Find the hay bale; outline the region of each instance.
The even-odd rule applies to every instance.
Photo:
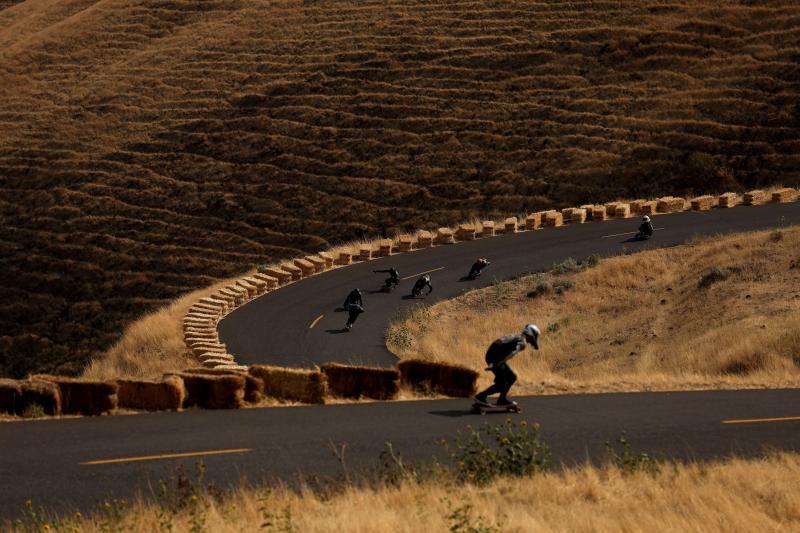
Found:
[[[293,264],[298,268],[299,268],[302,274],[302,277],[306,277],[311,276],[315,274],[315,269],[314,265],[310,262],[304,259],[294,259]]]
[[[48,381],[28,380],[23,380],[21,383],[21,414],[29,406],[34,405],[38,405],[42,407],[45,414],[56,416],[62,414],[62,402],[60,389],[57,384]]]
[[[563,221],[568,223],[571,220],[572,214],[575,208],[571,207],[567,207],[569,208],[563,208],[561,211]]]
[[[268,291],[268,286],[265,281],[254,276],[249,276],[244,278],[242,280],[256,287],[256,295],[261,295]]]
[[[292,274],[279,268],[268,267],[264,268],[262,273],[274,278],[278,280],[279,284],[284,284],[290,282],[292,279]]]
[[[582,208],[575,208],[572,212],[570,222],[573,223],[581,224],[585,222],[587,218],[587,213],[586,209]]]
[[[412,251],[413,245],[413,239],[409,236],[402,236],[398,239],[399,249],[401,253],[407,253]]]
[[[336,261],[337,264],[342,266],[346,265],[350,265],[352,261],[352,254],[348,252],[340,252],[338,257]]]
[[[257,286],[251,283],[245,279],[240,279],[236,281],[236,285],[243,288],[247,293],[247,300],[251,299],[258,294],[258,290]]]
[[[792,188],[784,188],[773,192],[771,198],[772,202],[778,203],[793,202],[797,197],[798,191]]]
[[[257,273],[252,276],[256,279],[258,279],[266,283],[268,290],[275,289],[279,286],[280,280],[273,276],[269,275],[265,273]]]
[[[715,201],[715,197],[708,195],[704,195],[695,198],[690,201],[691,209],[695,211],[701,211],[710,209],[714,205]]]
[[[372,257],[372,250],[370,246],[366,245],[362,245],[359,249],[359,254],[357,259],[361,261],[369,261]]]
[[[45,414],[54,416],[61,414],[61,405],[60,392],[58,386],[51,382],[26,380],[0,379],[0,412],[5,412],[14,415],[23,415],[28,408],[34,405],[40,406]]]
[[[744,194],[743,199],[744,205],[756,205],[764,203],[766,200],[766,192],[762,190],[753,190]]]
[[[327,267],[325,259],[321,257],[313,255],[305,256],[305,260],[312,264],[314,268],[314,273],[320,273],[325,271]]]
[[[9,414],[21,414],[21,410],[20,406],[21,400],[21,386],[19,381],[11,379],[6,379],[0,378],[0,412],[5,412]]]
[[[418,233],[416,247],[419,248],[426,248],[432,246],[432,235],[430,232],[423,230]]]
[[[459,241],[470,241],[475,239],[475,234],[476,232],[474,224],[460,224],[457,229],[455,236]]]
[[[282,263],[280,266],[281,269],[290,274],[292,281],[297,281],[302,279],[303,275],[301,269],[295,265],[290,263]]]
[[[648,201],[643,199],[639,199],[633,201],[629,203],[630,209],[632,215],[637,215],[641,214],[642,206]]]
[[[527,215],[525,221],[525,229],[530,231],[538,229],[541,227],[541,213],[532,213]]]
[[[317,370],[309,370],[286,368],[263,365],[251,365],[248,370],[249,375],[261,380],[263,384],[263,395],[281,400],[294,401],[312,404],[324,404],[327,391],[327,380],[325,375]]]
[[[263,380],[249,374],[245,376],[245,386],[244,401],[251,404],[257,404],[261,402],[265,399],[265,386]]]
[[[440,394],[453,397],[470,397],[475,394],[477,387],[478,372],[463,366],[419,360],[404,360],[397,365],[402,383],[420,392]]]
[[[649,200],[651,201],[646,201],[641,204],[639,214],[644,215],[653,215],[657,213],[657,207],[658,203],[654,200]]]
[[[455,242],[453,232],[450,228],[442,227],[437,230],[435,239],[437,244],[451,244]]]
[[[615,216],[616,209],[617,205],[621,202],[614,201],[612,202],[608,202],[604,205],[604,209],[605,207],[607,217],[612,218]]]
[[[631,216],[631,212],[629,204],[620,202],[616,206],[614,212],[614,218],[628,218]]]
[[[118,387],[118,401],[119,407],[149,411],[172,410],[178,411],[182,408],[186,395],[183,379],[177,376],[170,376],[158,381],[152,380],[117,380]]]
[[[686,200],[680,197],[666,196],[657,200],[656,208],[658,213],[671,213],[685,210],[686,206]]]
[[[392,251],[392,241],[389,239],[383,239],[379,241],[378,250],[378,255],[381,257],[386,257],[391,255]]]
[[[516,233],[518,226],[518,222],[517,217],[507,217],[504,222],[504,233]]]
[[[326,269],[329,269],[333,267],[334,263],[334,259],[332,255],[330,253],[326,252],[319,252],[317,255],[324,260],[326,265]]]
[[[603,221],[607,219],[607,214],[605,206],[598,205],[592,208],[591,216],[591,220],[596,221]]]
[[[118,401],[117,393],[118,387],[116,382],[95,381],[61,376],[43,375],[32,375],[29,380],[36,381],[46,381],[57,385],[60,393],[62,412],[68,414],[99,415],[116,409]]]
[[[555,227],[563,225],[563,215],[559,212],[554,210],[543,212],[543,226],[548,227]]]
[[[397,370],[393,369],[375,368],[359,366],[342,365],[334,363],[326,363],[321,369],[328,379],[328,386],[331,393],[341,397],[358,399],[364,397],[383,400],[395,397],[399,390],[399,374]]]
[[[242,407],[244,400],[245,380],[244,376],[231,373],[219,375],[207,375],[182,372],[177,375],[183,379],[187,394],[184,404],[185,407],[195,406],[207,409],[234,409]]]
[[[495,222],[490,220],[482,221],[481,237],[490,237],[495,235]]]

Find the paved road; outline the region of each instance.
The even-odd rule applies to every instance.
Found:
[[[342,472],[329,445],[346,443],[345,464],[354,471],[376,466],[379,454],[388,440],[405,458],[422,461],[443,453],[439,440],[450,439],[469,424],[480,426],[482,420],[501,422],[504,415],[468,415],[469,400],[443,400],[222,411],[203,411],[8,423],[0,423],[0,519],[14,517],[27,499],[58,512],[91,511],[102,498],[128,498],[168,478],[180,462],[191,467],[197,457],[87,464],[80,463],[210,451],[249,450],[204,456],[209,478],[221,487],[245,477],[250,481],[277,478],[292,482],[300,472],[335,478]],[[524,412],[513,419],[539,422],[555,461],[569,463],[604,457],[603,443],[625,430],[634,448],[667,458],[686,459],[709,459],[734,453],[746,456],[760,453],[765,449],[800,450],[800,390],[740,391],[616,394],[528,397],[519,400]],[[723,423],[723,420],[761,419],[743,423]],[[792,420],[762,420],[795,416]]]
[[[770,228],[790,223],[800,223],[800,202],[672,214],[654,217],[654,226],[659,229],[652,240],[644,242],[629,242],[639,223],[638,218],[560,227],[500,236],[392,256],[329,271],[269,293],[237,309],[219,323],[220,339],[242,364],[272,363],[283,366],[306,367],[331,361],[391,367],[397,360],[385,347],[384,336],[386,325],[406,307],[421,302],[428,304],[458,295],[464,291],[523,273],[547,269],[555,262],[571,257],[581,259],[593,254],[609,255],[680,244],[696,236]],[[372,273],[372,269],[384,269],[394,265],[404,277],[431,270],[434,291],[431,296],[416,300],[404,300],[417,276],[405,280],[393,294],[376,293],[386,275]],[[347,294],[355,287],[361,288],[365,295],[365,313],[360,316],[353,330],[347,334],[340,331],[346,320],[345,312],[336,312]],[[476,282],[460,281],[478,256],[487,257],[493,262]],[[528,320],[535,323],[536,317],[532,316]]]
[[[301,473],[335,477],[341,471],[329,445],[347,443],[346,462],[352,470],[373,466],[386,441],[410,459],[425,460],[442,451],[437,442],[453,436],[480,417],[466,415],[467,399],[226,411],[195,411],[0,424],[0,519],[14,517],[27,499],[56,511],[90,510],[102,499],[129,498],[168,477],[179,463],[192,464],[198,452],[213,452],[204,456],[209,478],[219,485],[276,478],[291,481]],[[242,362],[306,366],[331,360],[389,365],[395,361],[382,342],[386,323],[409,301],[402,298],[414,280],[405,281],[395,294],[367,294],[367,311],[350,334],[337,333],[345,318],[334,310],[352,287],[377,288],[382,278],[370,271],[395,264],[405,276],[432,269],[435,289],[427,304],[490,281],[544,268],[567,257],[583,258],[593,253],[611,254],[682,243],[693,236],[773,227],[800,221],[800,203],[656,216],[657,237],[648,243],[626,242],[638,221],[622,220],[522,233],[395,256],[325,273],[270,293],[235,311],[220,324],[221,337]],[[619,394],[521,398],[524,413],[515,417],[539,422],[556,461],[573,462],[602,456],[603,442],[626,430],[634,446],[660,456],[681,459],[710,459],[731,454],[752,455],[767,449],[800,449],[800,391],[794,390]],[[459,281],[476,257],[485,254],[494,262],[478,283]]]

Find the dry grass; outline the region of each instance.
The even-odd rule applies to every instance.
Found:
[[[119,340],[105,353],[94,358],[83,372],[82,376],[89,379],[108,380],[123,378],[149,378],[158,377],[165,373],[176,372],[195,366],[198,362],[187,349],[181,324],[188,309],[201,298],[213,294],[218,290],[234,282],[240,278],[232,278],[192,292],[161,308],[133,322],[125,331]]]
[[[176,514],[164,513],[156,505],[136,503],[116,520],[113,506],[105,516],[77,518],[70,522],[81,532],[108,531],[108,527],[134,531],[156,531],[160,524],[172,524],[172,532],[196,531],[199,523],[208,531],[223,532],[254,531],[260,527],[269,531],[332,532],[344,531],[356,533],[391,532],[501,531],[506,532],[558,531],[571,532],[672,532],[695,531],[712,532],[790,531],[800,529],[800,496],[795,486],[800,475],[800,455],[781,454],[758,460],[733,460],[722,463],[683,465],[665,465],[655,474],[639,473],[627,474],[617,468],[585,466],[522,478],[501,479],[484,488],[441,481],[420,484],[409,483],[372,489],[352,487],[324,498],[307,491],[299,494],[283,490],[266,492],[243,488],[219,501],[204,498]],[[497,529],[466,529],[470,527],[493,527]],[[459,521],[460,514],[462,529],[453,529]]]
[[[397,0],[264,1],[122,0],[48,2],[4,0],[0,2],[0,282],[0,373],[18,377],[33,371],[76,373],[115,342],[132,320],[194,289],[271,261],[308,254],[345,240],[432,228],[473,217],[493,218],[630,196],[645,197],[755,188],[779,181],[795,186],[800,168],[796,1],[702,0],[684,4],[645,0],[624,0],[617,3],[503,0],[498,2]]]
[[[388,335],[390,348],[400,357],[464,364],[482,373],[481,386],[488,384],[490,374],[483,372],[485,351],[491,341],[532,321],[542,327],[541,351],[521,353],[512,363],[520,378],[515,393],[538,393],[800,386],[800,268],[794,267],[800,259],[800,229],[792,228],[776,232],[762,232],[709,239],[689,245],[603,260],[598,266],[576,273],[533,276],[499,284],[429,308],[419,308],[391,326]],[[563,285],[561,294],[552,287]]]

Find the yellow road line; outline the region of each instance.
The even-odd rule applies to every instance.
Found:
[[[227,454],[242,453],[253,451],[253,448],[241,448],[239,449],[217,450],[199,452],[195,452],[168,454],[123,458],[89,461],[79,463],[82,465],[96,465],[143,461],[157,460],[190,457]]]
[[[756,423],[772,422],[795,421],[800,421],[800,416],[795,416],[791,417],[768,418],[758,419],[722,420],[721,423],[724,424],[733,424]]]
[[[315,319],[313,320],[308,329],[312,329],[323,317],[325,315],[320,315]]]
[[[401,280],[406,280],[424,275],[425,274],[434,272],[439,271],[445,269],[445,267],[441,267],[434,269],[425,271],[415,274],[401,278]]]
[[[630,231],[632,232],[627,232],[608,235],[603,236],[600,238],[607,238],[620,236],[629,235],[633,235],[638,233],[638,231]],[[654,231],[662,230],[666,228],[654,228]]]

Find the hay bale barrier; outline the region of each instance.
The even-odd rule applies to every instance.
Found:
[[[207,409],[238,409],[244,405],[245,381],[244,376],[227,373],[220,375],[210,375],[182,372],[175,374],[183,380],[186,391],[186,398],[184,402],[184,407],[197,407]]]
[[[702,211],[710,209],[714,206],[716,199],[712,196],[708,195],[705,195],[694,198],[690,201],[691,209],[695,211]]]
[[[56,416],[62,414],[62,403],[60,390],[58,386],[54,383],[46,381],[28,380],[21,380],[21,415],[30,406],[36,405],[40,406],[45,414],[52,416]]]
[[[12,415],[24,415],[28,409],[34,406],[40,407],[43,413],[52,416],[61,414],[61,405],[60,392],[58,386],[51,382],[39,381],[4,379],[0,378],[0,411]]]
[[[386,400],[395,397],[399,391],[399,372],[395,369],[391,369],[344,365],[333,363],[326,363],[321,369],[328,379],[328,386],[331,394],[341,397],[358,399],[364,397],[380,400]]]
[[[542,214],[543,220],[543,226],[548,227],[557,227],[563,225],[563,217],[562,213],[554,210],[550,210],[552,211],[547,211]]]
[[[44,381],[53,383],[58,387],[61,400],[61,410],[63,414],[100,415],[115,410],[118,405],[118,386],[116,382],[95,381],[61,376],[43,375],[32,375],[30,381]]]
[[[326,376],[318,370],[310,370],[287,368],[264,365],[251,365],[248,370],[249,375],[261,381],[263,385],[262,395],[279,400],[300,402],[310,404],[324,404],[328,389],[328,384]]]
[[[773,192],[771,196],[771,201],[775,203],[781,203],[792,202],[796,200],[797,198],[798,191],[792,188],[784,188]]]
[[[571,216],[569,222],[575,224],[582,224],[586,222],[587,218],[587,210],[584,208],[576,208],[572,210]]]
[[[525,219],[525,229],[529,231],[536,230],[541,227],[541,213],[533,213],[528,215]]]
[[[495,236],[495,222],[490,220],[482,221],[481,237],[490,237]]]
[[[762,190],[753,190],[744,194],[743,199],[743,203],[747,206],[763,204],[766,200],[766,192]]]
[[[603,221],[607,219],[607,214],[605,206],[593,206],[591,212],[591,221]]]
[[[117,380],[118,390],[118,407],[123,408],[151,411],[171,410],[176,411],[181,409],[186,398],[186,389],[182,377],[172,375],[158,381],[152,380],[129,380],[123,379]]]
[[[412,359],[401,361],[398,365],[398,370],[400,374],[401,383],[415,390],[426,394],[431,393],[454,397],[471,397],[477,392],[477,386],[478,372],[463,366]]]

